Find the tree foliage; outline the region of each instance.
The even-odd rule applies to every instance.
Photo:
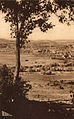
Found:
[[[74,22],[74,1],[72,0],[55,0],[55,1],[58,5],[59,11],[59,15],[57,12],[57,15],[59,19],[60,22],[62,23],[66,22],[68,26],[69,25],[70,25],[71,22]]]
[[[33,28],[39,27],[41,31],[46,32],[48,29],[53,28],[54,24],[53,26],[52,22],[48,22],[49,20],[49,19],[53,13],[58,17],[60,22],[67,22],[69,24],[70,21],[74,20],[74,14],[73,7],[69,1],[65,2],[64,2],[61,0],[59,3],[59,0],[55,0],[55,2],[50,2],[50,0],[22,0],[19,2],[16,0],[0,0],[0,9],[1,9],[4,14],[5,12],[5,20],[6,22],[10,22],[11,24],[10,23],[11,29],[10,28],[11,32],[11,36],[16,37],[14,38],[19,37],[20,39],[20,46],[25,42],[28,37],[32,32],[35,29]],[[18,23],[18,30],[16,27]],[[60,11],[60,14],[58,14],[58,11]],[[67,13],[68,17],[67,19],[66,15]]]

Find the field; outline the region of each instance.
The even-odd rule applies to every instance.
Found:
[[[27,81],[28,81],[28,83],[32,85],[32,89],[28,92],[26,96],[31,100],[44,101],[51,101],[62,102],[71,103],[72,101],[72,97],[70,96],[74,90],[74,41],[48,41],[44,40],[46,41],[32,41],[29,43],[24,45],[22,49],[21,50],[21,67],[20,76],[22,76],[22,80]],[[15,45],[15,41],[9,41],[4,39],[0,39],[0,65],[6,64],[9,67],[14,71],[16,62],[16,58],[15,54],[16,52]]]

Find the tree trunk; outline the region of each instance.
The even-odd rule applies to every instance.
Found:
[[[20,37],[18,25],[18,21],[17,23],[17,31],[16,44],[16,68],[14,76],[14,81],[19,81],[19,77],[20,67]]]
[[[17,81],[19,80],[19,76],[20,68],[20,45],[19,47],[20,43],[19,45],[20,39],[16,39],[16,67],[14,79]]]

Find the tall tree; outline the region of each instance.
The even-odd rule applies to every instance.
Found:
[[[63,22],[67,22],[68,26],[70,21],[74,20],[73,16],[74,14],[74,13],[71,3],[67,1],[66,3],[66,0],[63,4],[62,0],[61,1],[60,3],[59,0],[53,0],[56,2],[49,2],[52,0],[20,0],[20,2],[17,1],[19,0],[0,0],[0,9],[4,14],[5,12],[5,22],[10,22],[11,24],[10,23],[11,31],[11,36],[15,37],[16,39],[16,70],[14,78],[16,80],[18,80],[19,76],[20,68],[20,49],[28,37],[32,32],[35,27],[39,27],[42,32],[46,32],[48,29],[53,28],[54,25],[49,20],[50,16],[51,18],[52,13],[56,15],[59,19],[59,21],[63,23]],[[67,13],[67,17],[66,15]],[[62,12],[59,12],[60,11]]]

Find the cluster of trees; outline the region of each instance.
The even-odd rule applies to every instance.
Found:
[[[35,29],[33,28],[39,27],[42,32],[46,32],[47,30],[52,28],[54,27],[53,23],[49,21],[49,17],[50,18],[52,14],[54,14],[58,17],[59,21],[63,23],[66,22],[67,22],[68,26],[71,20],[72,22],[74,19],[73,2],[72,4],[71,0],[55,0],[51,2],[51,0],[0,0],[0,11],[1,9],[2,13],[5,13],[5,22],[10,22],[10,26],[11,34],[12,37],[16,38],[16,69],[14,77],[14,80],[18,80],[19,76],[20,68],[20,49],[24,43],[25,43],[28,38],[28,37],[32,32]],[[59,11],[61,12],[58,12]]]

